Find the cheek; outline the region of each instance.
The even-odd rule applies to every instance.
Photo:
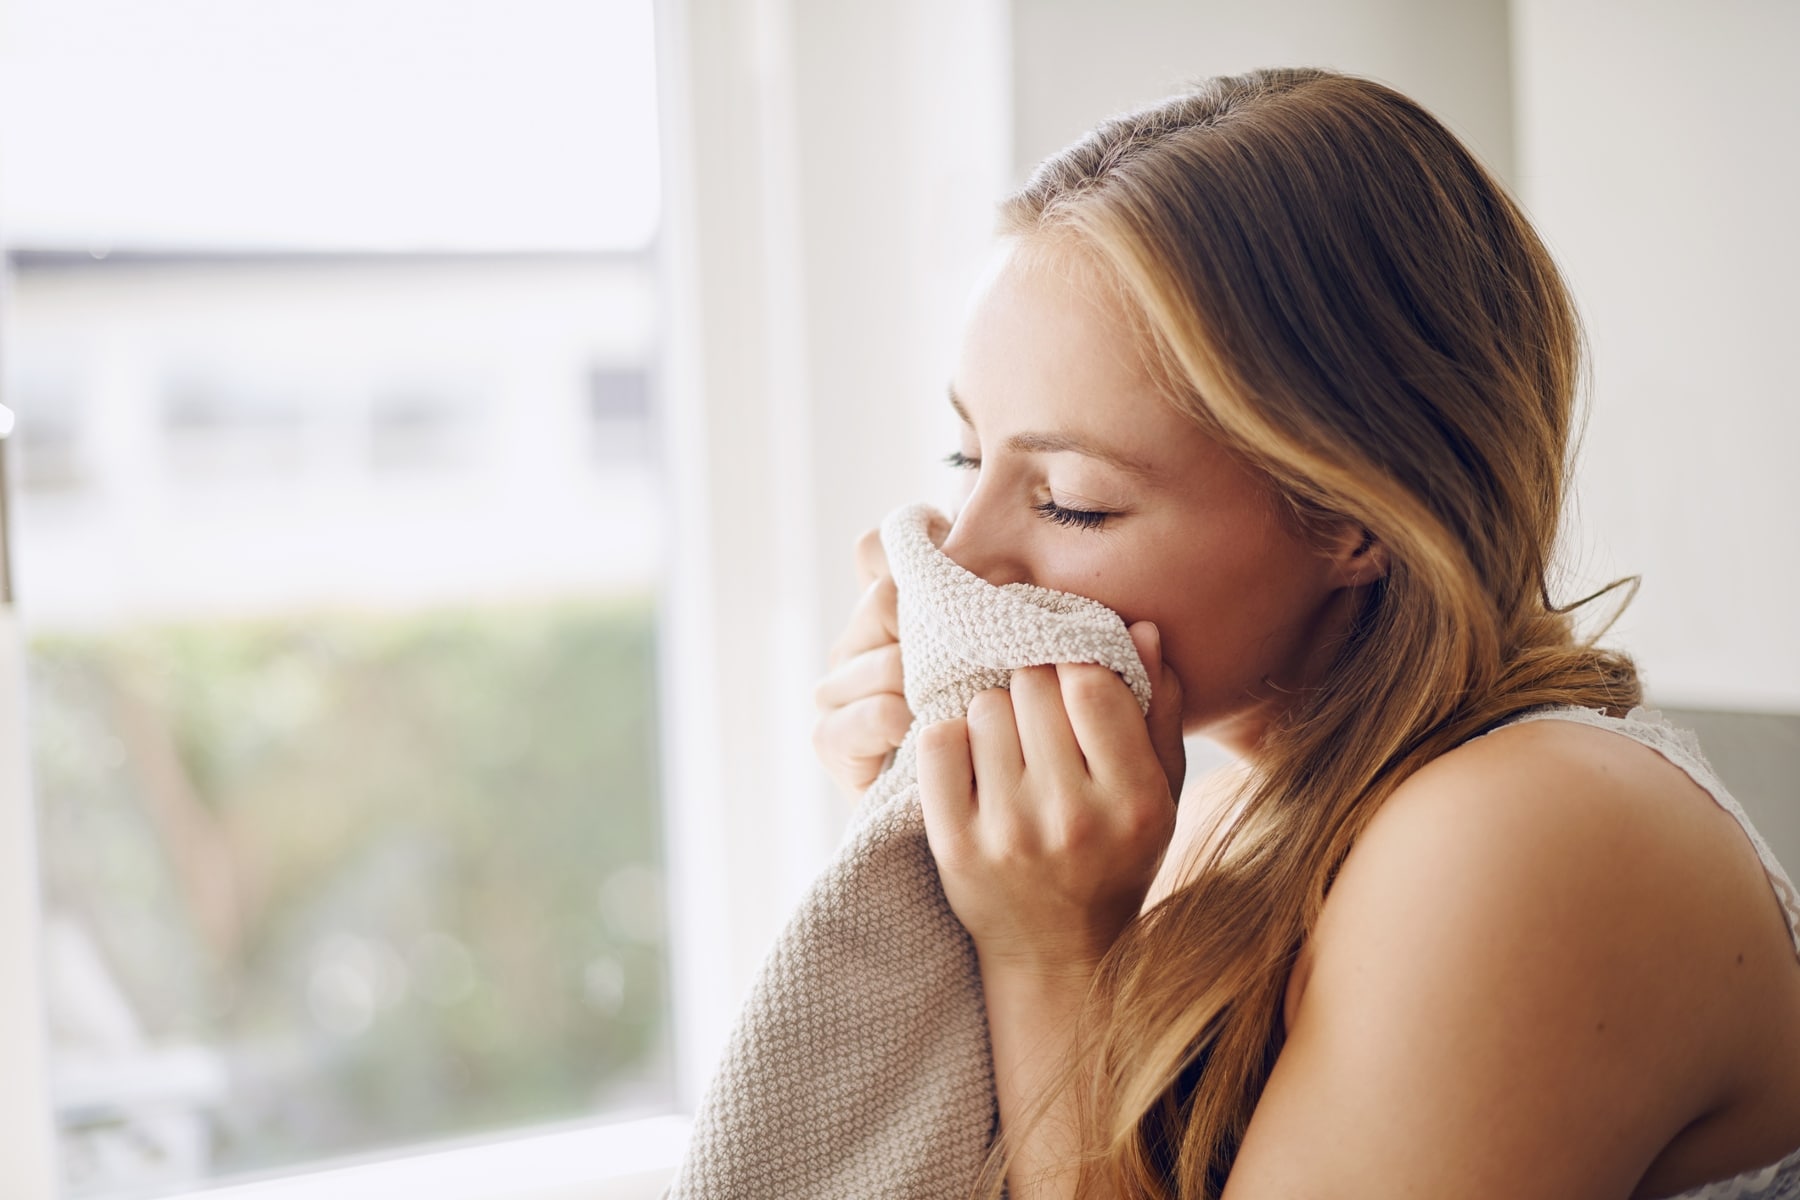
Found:
[[[1191,583],[1196,568],[1189,562],[1170,562],[1166,556],[1127,545],[1126,540],[1095,533],[1078,539],[1065,535],[1041,553],[1034,583],[1092,599],[1116,611],[1127,625],[1146,620],[1156,623],[1166,640],[1179,641],[1201,624],[1208,601]]]
[[[1155,608],[1155,599],[1147,593],[1155,586],[1155,575],[1143,570],[1144,557],[1118,538],[1105,533],[1063,530],[1045,521],[1048,532],[1035,537],[1033,581],[1041,586],[1090,598],[1117,611],[1128,622],[1147,619],[1142,613],[1147,604]]]
[[[1186,678],[1189,672],[1223,681],[1255,676],[1291,654],[1293,637],[1300,636],[1325,595],[1320,589],[1318,559],[1290,536],[1247,520],[1225,536],[1188,538],[1084,563],[1087,574],[1079,588],[1072,580],[1064,589],[1090,596],[1119,612],[1128,624],[1145,619],[1156,623],[1178,674]]]
[[[1113,608],[1128,624],[1146,620],[1156,623],[1170,652],[1213,674],[1255,670],[1249,659],[1282,654],[1286,632],[1299,626],[1320,599],[1318,561],[1311,551],[1260,511],[1245,508],[1212,522],[1092,533],[1064,530],[1048,525],[1031,533],[1032,582],[1088,597]]]

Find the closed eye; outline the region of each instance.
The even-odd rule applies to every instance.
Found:
[[[1057,504],[1051,499],[1031,506],[1040,516],[1057,524],[1069,527],[1094,530],[1102,528],[1114,513],[1103,511],[1070,508]],[[981,458],[964,454],[959,450],[947,454],[943,461],[952,468],[964,470],[978,470],[981,464]]]
[[[1108,512],[1068,508],[1057,504],[1053,501],[1045,501],[1032,507],[1046,519],[1058,524],[1087,529],[1100,529],[1113,514]]]

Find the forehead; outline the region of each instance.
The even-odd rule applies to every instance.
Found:
[[[1018,431],[1072,430],[1134,448],[1165,446],[1173,439],[1184,444],[1199,432],[1194,423],[1176,411],[1160,390],[1147,362],[1147,343],[1111,278],[1088,251],[1066,244],[1009,239],[998,249],[971,302],[953,386],[984,437]]]

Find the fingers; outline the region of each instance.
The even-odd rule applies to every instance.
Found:
[[[1129,688],[1111,669],[1091,664],[1061,664],[1056,673],[1062,707],[1080,754],[1085,760],[1087,773],[1103,787],[1134,784],[1146,761],[1160,766],[1153,749],[1145,718]]]
[[[965,719],[971,748],[973,772],[978,794],[999,800],[1013,793],[1023,772],[1023,759],[1012,697],[1004,689],[991,689],[978,693],[970,702]]]
[[[1086,776],[1087,769],[1076,733],[1071,727],[1059,681],[1060,668],[1053,666],[1034,666],[1013,671],[1011,689],[1024,769],[1060,777],[1075,773]],[[1112,672],[1095,668],[1110,677]]]
[[[826,713],[815,723],[813,735],[814,752],[836,780],[848,788],[858,791],[865,789],[877,776],[889,752],[900,745],[912,723],[912,715],[901,695],[881,693],[857,700]]]
[[[873,580],[867,587],[853,610],[848,626],[831,648],[829,660],[833,667],[861,653],[898,640],[897,593],[893,578],[884,575]]]
[[[900,646],[896,641],[858,654],[842,662],[828,672],[815,688],[815,704],[822,713],[880,693],[903,694],[903,673]]]
[[[890,574],[884,549],[881,542],[879,529],[869,529],[860,534],[854,545],[854,562],[859,586],[866,587],[877,579]]]
[[[813,729],[814,752],[836,783],[855,794],[867,789],[885,764],[889,753],[903,741],[914,720],[903,693],[903,672],[898,642],[897,591],[888,569],[878,530],[865,531],[854,545],[855,568],[863,589],[845,629],[829,650],[829,670],[815,687],[814,698],[821,715]]]
[[[1182,724],[1183,690],[1179,679],[1165,658],[1159,629],[1151,622],[1139,621],[1128,630],[1145,666],[1151,682],[1152,696],[1147,718],[1149,736],[1170,785],[1171,795],[1179,798],[1184,780],[1186,763]]]
[[[967,720],[958,719],[935,723],[921,730],[917,744],[920,797],[927,837],[935,858],[941,863],[960,861],[959,851],[975,812],[975,783]]]
[[[834,779],[851,792],[863,791],[875,780],[891,751],[902,742],[914,719],[903,695],[903,674],[898,641],[897,594],[877,532],[870,529],[855,544],[856,570],[865,587],[845,629],[830,649],[828,674],[815,687],[815,701],[822,714],[813,731],[814,752]]]

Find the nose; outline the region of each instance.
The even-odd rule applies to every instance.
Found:
[[[944,553],[956,563],[987,582],[998,586],[1016,582],[1031,582],[1031,573],[1020,549],[1025,544],[1024,531],[1009,528],[983,499],[978,489],[953,517],[949,531],[940,544]]]

